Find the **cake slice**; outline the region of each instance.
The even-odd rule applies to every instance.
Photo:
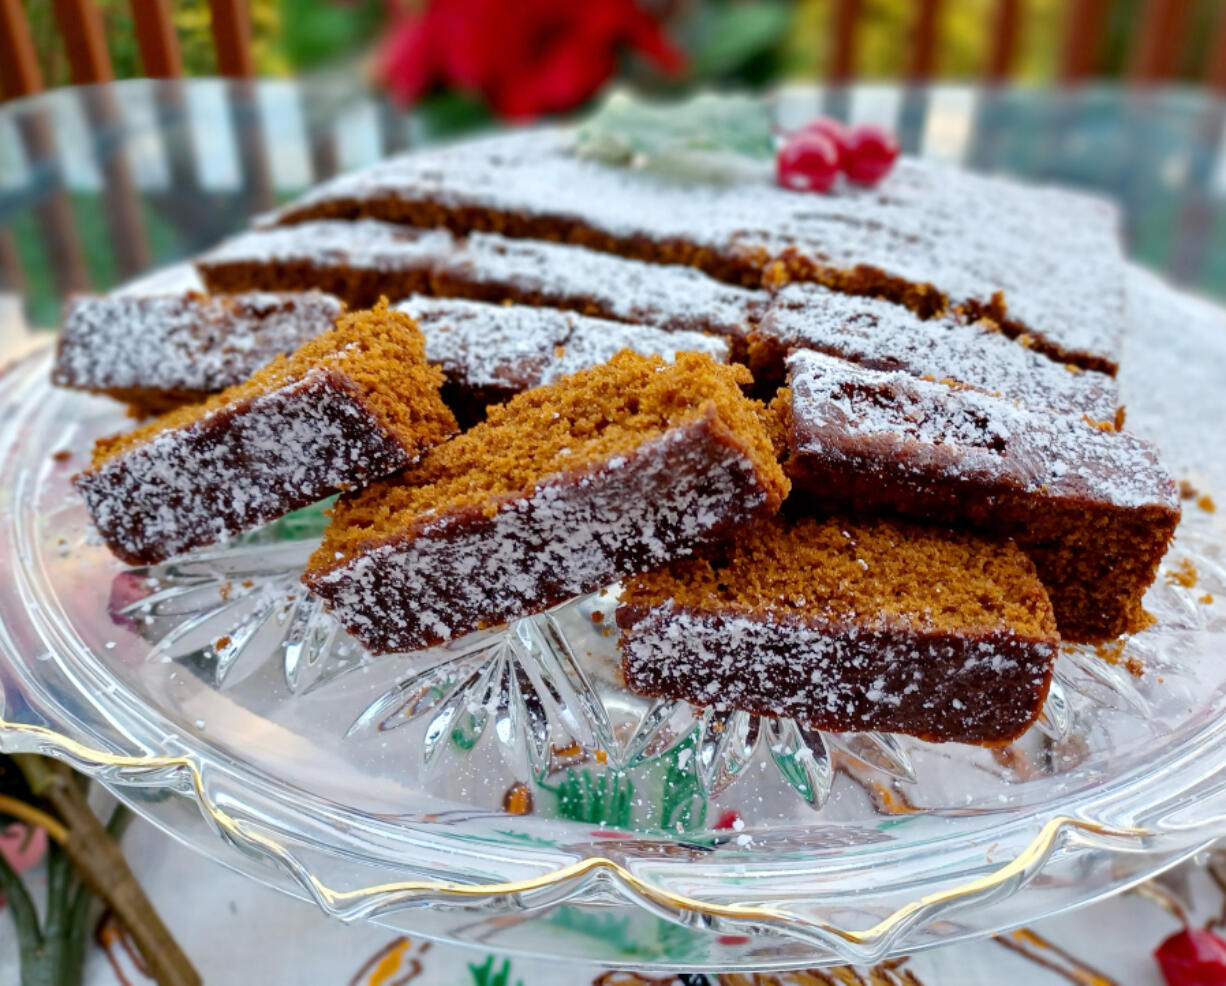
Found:
[[[705,355],[681,353],[673,363],[622,351],[609,362],[517,396],[489,409],[488,420],[428,454],[419,466],[338,501],[322,545],[310,561],[302,581],[325,600],[332,614],[373,652],[415,650],[534,612],[688,553],[694,546],[778,509],[788,487],[752,401],[742,396],[740,385],[750,380],[745,367],[720,365]]]
[[[1123,426],[1123,412],[1115,379],[1107,374],[1054,361],[1018,341],[1007,338],[990,319],[974,320],[956,312],[923,319],[907,308],[886,300],[842,294],[816,284],[795,283],[784,286],[772,299],[769,309],[748,339],[748,362],[757,380],[783,381],[785,358],[791,349],[812,349],[876,370],[897,370],[930,380],[955,381],[1030,407],[1086,415],[1097,421]]]
[[[440,366],[447,378],[443,397],[463,422],[479,420],[487,404],[499,403],[524,390],[550,383],[568,374],[603,363],[624,348],[645,355],[660,355],[670,360],[679,352],[703,352],[719,362],[727,362],[729,346],[725,339],[688,331],[670,332],[653,327],[593,318],[550,308],[496,304],[459,299],[413,296],[395,307],[413,317],[424,334],[427,360]]]
[[[892,512],[915,519],[980,530],[998,538],[1013,538],[1030,555],[1052,600],[1062,637],[1076,641],[1103,640],[1137,628],[1141,620],[1141,597],[1153,578],[1181,515],[1176,485],[1148,442],[1081,417],[1036,411],[978,391],[917,379],[905,373],[869,370],[822,354],[798,350],[788,360],[790,389],[780,393],[789,444],[786,467],[795,487],[794,499],[818,511]]]
[[[770,165],[747,169],[743,181],[673,181],[645,169],[583,157],[572,130],[536,128],[445,147],[416,151],[328,181],[282,209],[267,221],[284,224],[323,218],[373,218],[425,227],[446,226],[459,235],[479,229],[522,238],[563,241],[656,263],[689,264],[731,283],[773,287],[786,280],[817,281],[845,293],[886,297],[927,316],[962,307],[992,317],[1009,336],[1028,336],[1032,345],[1060,360],[1114,374],[1117,367],[1123,315],[1125,268],[1114,207],[1093,197],[981,175],[931,161],[904,157],[881,183],[869,189],[844,184],[828,195],[798,194],[778,186]]]
[[[763,521],[696,555],[624,581],[617,616],[626,687],[645,696],[683,699],[698,705],[796,718],[812,727],[837,731],[879,730],[914,735],[926,740],[997,744],[1016,738],[1036,719],[1045,698],[1059,641],[1050,603],[1029,559],[1011,542],[993,543],[972,535],[890,521],[778,517]]]
[[[355,222],[309,222],[293,228],[248,231],[226,240],[194,261],[195,266],[210,291],[232,293],[256,290],[289,291],[317,288],[340,297],[353,308],[370,308],[383,296],[395,301],[416,293],[429,292],[432,267],[456,248],[452,237],[445,229],[416,229],[368,220]]]
[[[569,309],[588,315],[675,330],[694,330],[741,339],[761,317],[769,299],[767,292],[725,284],[692,267],[666,264],[652,264],[568,244],[509,238],[494,234],[472,233],[457,252],[438,264],[433,280],[436,294],[492,301],[513,300],[525,304]]]
[[[287,354],[334,327],[344,307],[338,298],[320,292],[282,293],[254,292],[234,295],[207,295],[193,291],[170,295],[76,296],[67,304],[51,378],[57,385],[107,395],[129,404],[137,414],[159,413],[182,404],[195,402],[243,381],[278,355]]]
[[[378,309],[342,316],[336,327],[286,357],[279,357],[247,381],[198,404],[185,405],[133,431],[97,442],[90,467],[73,479],[103,539],[118,557],[132,564],[153,563],[255,527],[343,489],[353,489],[414,462],[429,447],[447,439],[458,429],[439,392],[443,374],[425,361],[422,336],[408,316]]]

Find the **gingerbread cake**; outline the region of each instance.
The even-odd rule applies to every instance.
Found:
[[[794,484],[793,498],[818,511],[882,512],[984,531],[997,538],[1013,538],[1030,555],[1051,597],[1062,636],[1073,641],[1097,641],[1135,629],[1141,617],[1140,602],[1171,539],[1180,515],[1177,487],[1148,442],[1083,417],[1037,411],[979,391],[916,378],[901,372],[874,371],[812,351],[797,351],[788,359],[789,387],[780,402],[787,417],[787,471]]]
[[[248,380],[199,404],[185,405],[133,431],[97,442],[90,467],[73,479],[102,537],[117,556],[131,564],[152,563],[257,526],[341,490],[353,489],[414,462],[429,447],[447,439],[457,430],[454,418],[438,396],[443,374],[425,361],[423,338],[407,315],[376,309],[342,316],[336,327],[285,357],[279,357]]]
[[[679,698],[703,706],[796,718],[814,728],[841,731],[884,730],[939,741],[1000,744],[1019,736],[1036,719],[1046,695],[1059,640],[1050,603],[1029,559],[1012,542],[996,543],[968,534],[889,521],[777,517],[759,523],[720,544],[701,549],[694,557],[624,580],[617,616],[626,687],[645,696]]]
[[[565,311],[521,305],[504,305],[458,299],[414,296],[394,307],[412,316],[424,334],[427,360],[441,367],[447,379],[442,395],[461,421],[479,421],[487,404],[499,403],[524,390],[551,383],[568,374],[605,362],[622,349],[673,359],[678,352],[703,352],[721,363],[728,360],[728,343],[723,339],[693,331],[670,332],[653,327],[592,318]]]
[[[454,240],[445,229],[422,230],[373,221],[345,222],[320,222],[306,223],[291,229],[254,230],[232,237],[198,258],[194,265],[210,291],[231,293],[256,290],[297,291],[316,288],[338,296],[354,308],[368,308],[384,296],[394,301],[416,293],[429,292],[432,267],[455,249]]]
[[[793,349],[817,350],[876,370],[900,370],[925,379],[956,381],[1030,407],[1087,415],[1094,420],[1123,425],[1123,412],[1115,379],[1107,374],[1053,361],[1033,349],[1006,337],[993,322],[953,312],[924,320],[907,308],[885,300],[840,294],[817,284],[788,284],[773,297],[767,313],[750,334],[747,359],[756,379],[783,382],[785,356]]]
[[[874,188],[847,187],[835,195],[801,195],[778,186],[766,162],[754,176],[728,183],[670,181],[629,166],[585,158],[578,153],[571,130],[539,128],[393,158],[322,184],[265,221],[282,225],[320,219],[375,219],[465,233],[480,230],[516,237],[569,242],[650,262],[694,265],[719,278],[753,287],[793,280],[814,280],[846,293],[887,297],[929,316],[956,308],[992,317],[1008,335],[1027,337],[1032,345],[1064,362],[1115,373],[1123,318],[1124,266],[1115,211],[1107,204],[1087,196],[978,175],[938,163],[905,158]]]
[[[745,367],[721,365],[705,355],[683,353],[673,363],[622,351],[609,362],[517,396],[490,409],[487,420],[428,454],[418,466],[339,500],[321,546],[309,563],[302,580],[352,633],[374,652],[414,650],[531,613],[681,556],[747,522],[776,512],[788,487],[754,406],[739,389],[750,377]]]
[[[58,385],[107,395],[129,404],[139,414],[159,413],[182,404],[195,402],[243,381],[277,356],[287,354],[334,327],[344,305],[337,298],[314,290],[297,293],[252,292],[234,295],[207,295],[193,291],[170,295],[144,295],[82,296],[71,299],[66,308],[51,379]]]
[[[434,293],[490,301],[512,300],[525,304],[568,309],[599,317],[675,330],[694,330],[740,339],[761,318],[770,296],[765,292],[723,283],[689,266],[654,264],[566,244],[509,238],[494,234],[473,233],[455,254],[439,263],[434,274]]]

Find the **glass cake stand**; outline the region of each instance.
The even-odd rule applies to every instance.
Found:
[[[638,701],[617,684],[613,588],[516,624],[425,652],[373,659],[324,616],[296,579],[323,526],[319,506],[300,512],[225,547],[149,568],[127,569],[96,541],[70,484],[95,438],[126,423],[111,402],[51,388],[45,349],[0,377],[0,749],[50,753],[93,776],[169,834],[224,864],[348,920],[368,919],[422,936],[519,953],[647,969],[780,968],[839,961],[868,962],[1029,922],[1116,892],[1198,851],[1223,830],[1226,802],[1226,518],[1189,499],[1175,543],[1146,602],[1157,623],[1112,649],[1067,648],[1040,722],[1019,742],[997,751],[876,734],[821,734],[787,720],[705,714],[682,703]],[[1136,270],[1131,279],[1124,385],[1132,427],[1158,441],[1177,474],[1210,495],[1226,490],[1221,443],[1226,315]],[[171,289],[190,284],[190,271],[175,267],[141,286]]]

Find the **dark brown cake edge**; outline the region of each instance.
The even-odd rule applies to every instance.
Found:
[[[890,625],[870,629],[818,620],[778,621],[738,614],[734,617],[677,606],[653,607],[624,603],[616,612],[625,685],[644,697],[682,699],[699,706],[723,705],[767,716],[792,716],[814,728],[839,732],[873,730],[910,734],[926,741],[1003,745],[1022,735],[1038,717],[1049,688],[1059,641],[1003,632],[958,635]],[[843,686],[839,712],[819,704],[828,700],[832,682],[813,682],[819,663],[806,657],[804,633],[819,634],[844,653],[822,657],[823,664],[837,663]],[[688,654],[709,655],[709,660],[678,675],[663,629],[688,616],[684,643]],[[732,618],[761,625],[764,647],[746,643],[743,623],[734,629],[728,625]],[[759,686],[746,688],[747,668],[766,660],[771,667],[758,675]],[[992,661],[1015,661],[1022,669],[1005,677]],[[875,691],[898,697],[898,705],[869,696]],[[907,693],[917,670],[925,676],[924,683]],[[947,700],[941,709],[923,708],[935,698]],[[765,683],[776,693],[767,696]]]
[[[1004,485],[988,490],[962,491],[957,484],[902,477],[882,470],[879,463],[857,456],[824,459],[792,449],[784,467],[793,484],[790,508],[815,513],[850,511],[856,514],[883,514],[976,531],[998,539],[1013,539],[1031,558],[1052,601],[1062,638],[1075,643],[1098,643],[1134,629],[1141,597],[1154,579],[1179,522],[1179,512],[1159,507],[1119,508],[1076,498],[1035,500]],[[1111,548],[1109,544],[1134,544],[1132,552]]]
[[[531,530],[534,537],[521,546],[522,571],[532,579],[532,587],[508,596],[497,606],[489,598],[501,586],[499,570],[485,591],[473,574],[499,549],[498,519],[521,503],[525,512],[532,509],[533,497],[523,492],[502,497],[492,518],[476,505],[417,519],[407,531],[364,544],[357,555],[319,567],[308,566],[300,580],[324,601],[327,610],[374,654],[421,649],[512,619],[540,612],[567,599],[599,588],[687,553],[689,547],[722,537],[731,528],[777,511],[782,500],[736,436],[710,405],[700,418],[670,431],[681,436],[662,447],[668,432],[635,449],[543,480],[531,490],[534,495],[547,488],[557,493],[546,509],[550,518]],[[621,503],[645,504],[648,523],[659,520],[659,504],[673,504],[677,491],[677,469],[662,467],[681,462],[680,442],[705,463],[701,475],[695,474],[693,487],[710,485],[715,470],[722,468],[732,487],[729,506],[722,519],[692,538],[667,532],[668,557],[650,557],[611,549],[606,567],[581,577],[569,577],[554,564],[534,569],[552,528],[563,527],[572,533],[585,523],[603,542],[614,535],[609,525],[629,517]],[[583,506],[591,502],[590,490],[604,477],[608,516],[582,517]],[[452,622],[446,634],[426,629],[420,613],[429,606],[431,592],[437,596],[435,610]],[[358,573],[375,554],[382,558],[376,578],[363,587]],[[645,456],[662,455],[659,478],[638,467]],[[412,572],[429,570],[429,578],[414,586],[405,581]],[[364,591],[363,602],[340,604],[343,595]],[[560,521],[557,516],[560,501],[570,509],[570,516]],[[626,467],[608,470],[610,459],[627,459]],[[741,461],[739,469],[728,466],[730,451]],[[464,541],[480,564],[468,564]],[[481,598],[469,606],[462,596],[474,592]],[[652,488],[641,488],[643,479],[653,479]],[[428,565],[421,562],[427,552],[433,552]]]
[[[268,404],[286,420],[320,408],[329,401],[348,406],[352,412],[335,415],[346,440],[318,448],[328,459],[314,463],[315,472],[348,467],[354,478],[344,486],[360,485],[409,465],[415,459],[367,406],[358,388],[349,379],[333,370],[319,370],[266,394],[255,395],[220,410],[181,429],[183,439],[176,457],[183,472],[200,480],[190,492],[161,490],[149,507],[167,506],[194,524],[203,518],[222,521],[224,533],[219,538],[203,528],[184,532],[172,543],[148,531],[147,516],[136,506],[153,495],[141,490],[147,484],[124,471],[120,464],[128,455],[141,454],[144,444],[73,476],[73,484],[85,501],[99,533],[114,555],[131,565],[153,564],[195,548],[203,547],[254,528],[339,491],[341,486],[320,481],[295,494],[264,490],[269,497],[280,494],[275,506],[253,507],[239,514],[223,513],[214,506],[230,494],[228,483],[208,482],[200,473],[205,452],[230,443],[236,456],[242,455],[237,445],[236,422],[248,413],[269,414]],[[352,447],[362,447],[373,464],[369,469],[353,470]],[[110,519],[99,510],[104,500],[123,499],[122,508]],[[129,548],[133,542],[144,547]]]

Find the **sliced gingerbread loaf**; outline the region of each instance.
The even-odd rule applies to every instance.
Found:
[[[739,390],[750,376],[743,366],[724,366],[701,354],[679,354],[674,363],[622,351],[609,362],[517,396],[490,409],[487,420],[428,454],[419,466],[339,500],[321,545],[302,578],[349,630],[374,652],[416,650],[544,608],[689,553],[695,546],[778,509],[788,486],[754,406]]]
[[[1033,408],[1089,415],[1093,420],[1123,425],[1123,411],[1116,382],[1110,375],[1051,360],[1020,341],[1007,338],[990,319],[976,320],[956,312],[923,319],[901,305],[882,299],[842,294],[816,284],[792,283],[775,294],[763,319],[750,333],[747,359],[756,379],[782,382],[785,375],[784,361],[791,349],[814,349],[876,370],[900,370],[925,379],[955,381]]]
[[[812,351],[798,351],[788,359],[789,385],[776,404],[784,415],[788,447],[786,467],[794,485],[793,500],[823,511],[889,512],[916,519],[979,530],[999,538],[1013,538],[1031,557],[1051,597],[1062,636],[1075,641],[1102,640],[1136,628],[1141,620],[1141,597],[1153,578],[1181,515],[1176,485],[1148,442],[1081,417],[1036,411],[978,391],[917,379],[905,373],[874,371]]]
[[[338,296],[354,308],[368,308],[384,297],[394,301],[416,293],[429,292],[432,267],[455,249],[454,238],[444,229],[422,230],[373,221],[347,222],[320,222],[305,223],[294,228],[246,231],[223,242],[194,261],[210,292],[231,293],[256,290],[291,291],[316,288]]]
[[[646,696],[684,699],[698,705],[796,718],[812,727],[837,731],[884,730],[939,741],[1000,744],[1019,736],[1035,720],[1046,696],[1059,641],[1051,605],[1029,559],[1011,542],[995,543],[972,535],[890,521],[775,517],[740,531],[736,537],[654,571],[624,580],[617,616],[626,685]]]
[[[935,162],[906,158],[875,188],[845,186],[828,195],[800,195],[778,186],[769,166],[731,182],[676,182],[633,167],[584,158],[577,149],[573,130],[537,128],[447,147],[413,152],[325,182],[267,220],[284,225],[322,218],[372,218],[424,227],[445,226],[457,233],[485,230],[508,236],[563,241],[653,262],[695,265],[724,280],[759,288],[765,272],[772,287],[786,280],[814,280],[846,293],[889,297],[927,316],[958,307],[991,316],[1008,334],[1029,336],[1033,345],[1063,361],[1113,373],[1117,367],[1124,294],[1124,265],[1114,208],[1084,195],[977,175]]]
[[[91,466],[74,480],[103,539],[117,556],[131,564],[152,563],[248,530],[341,490],[353,489],[414,462],[424,451],[457,431],[454,417],[440,398],[441,372],[426,362],[422,336],[408,316],[379,309],[342,316],[336,327],[286,357],[279,357],[248,380],[201,403],[181,407],[133,431],[97,442]]]
[[[332,329],[344,307],[338,298],[314,290],[295,293],[252,292],[233,295],[209,295],[193,291],[170,295],[79,296],[68,301],[51,378],[58,385],[107,395],[129,404],[139,414],[159,413],[182,404],[195,402],[243,381],[279,355],[289,354],[308,341]]]
[[[741,340],[764,313],[770,296],[766,292],[723,283],[689,266],[652,264],[567,244],[509,238],[494,234],[472,233],[456,253],[438,264],[433,280],[436,294],[492,301],[513,300],[520,303],[568,309],[593,316],[673,330],[694,330]]]
[[[660,355],[670,360],[679,352],[703,352],[719,362],[728,361],[729,345],[725,339],[688,331],[671,332],[650,326],[592,318],[567,311],[523,305],[505,305],[459,299],[413,296],[395,307],[413,317],[424,334],[428,361],[440,366],[447,378],[443,397],[463,422],[479,420],[488,404],[502,402],[515,394],[607,361],[623,348],[645,355]]]

